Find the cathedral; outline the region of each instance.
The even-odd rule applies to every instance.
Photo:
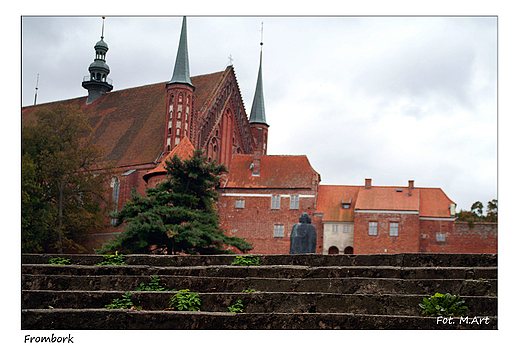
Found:
[[[316,253],[333,254],[371,253],[432,252],[496,252],[496,226],[486,225],[474,228],[479,232],[468,234],[467,224],[455,222],[455,203],[439,188],[419,188],[410,180],[407,186],[384,187],[372,186],[372,179],[366,179],[365,185],[351,186],[320,185],[321,177],[305,155],[267,155],[268,129],[263,90],[262,49],[260,55],[257,81],[251,112],[247,115],[233,66],[229,65],[225,70],[197,76],[190,76],[187,21],[184,16],[171,80],[154,84],[114,91],[107,62],[108,45],[103,36],[94,46],[95,58],[88,68],[89,74],[81,83],[87,91],[87,96],[26,107],[22,107],[22,125],[34,119],[35,111],[41,108],[52,108],[58,105],[76,105],[86,115],[93,130],[95,142],[104,148],[106,163],[115,164],[117,170],[110,184],[112,198],[121,209],[133,190],[144,196],[147,189],[166,179],[165,160],[175,155],[186,160],[195,149],[202,148],[210,159],[226,165],[228,171],[221,181],[217,206],[221,224],[227,234],[244,238],[255,246],[251,253],[264,254],[289,254],[291,229],[303,213],[309,214],[317,231]],[[122,231],[121,227],[115,228],[107,217],[106,229],[91,233],[85,244],[90,253]]]

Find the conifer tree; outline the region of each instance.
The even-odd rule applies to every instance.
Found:
[[[116,215],[117,221],[116,226],[124,224],[126,228],[121,235],[107,243],[97,252],[102,253],[118,251],[122,253],[161,253],[174,254],[180,252],[190,254],[208,254],[231,253],[226,247],[233,246],[244,253],[252,249],[252,245],[241,238],[227,236],[221,228],[215,206],[218,199],[218,195],[215,189],[219,185],[220,176],[225,170],[225,166],[213,161],[209,162],[202,150],[198,149],[187,159],[183,161],[176,154],[171,161],[166,160],[167,180],[159,183],[156,187],[147,189],[147,194],[144,198],[134,191],[130,199]]]

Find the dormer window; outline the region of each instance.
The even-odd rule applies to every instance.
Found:
[[[341,208],[344,209],[350,209],[351,207],[352,198],[348,198],[350,199],[342,199]]]

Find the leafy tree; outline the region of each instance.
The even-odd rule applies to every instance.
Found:
[[[127,253],[161,253],[174,254],[178,252],[193,254],[205,254],[230,253],[226,246],[233,246],[245,253],[252,249],[252,245],[241,238],[227,236],[221,228],[215,206],[218,196],[215,187],[219,184],[220,176],[225,170],[225,166],[213,161],[209,162],[202,150],[198,149],[187,159],[183,161],[175,155],[170,162],[166,160],[167,180],[160,183],[154,188],[147,189],[147,197],[142,197],[134,191],[124,207],[115,216],[117,220],[116,226],[125,224],[125,229],[123,233],[103,246],[97,253],[108,253],[116,250]]]
[[[60,105],[52,109],[41,109],[36,112],[37,123],[22,127],[22,251],[27,252],[39,252],[50,249],[55,249],[61,253],[66,249],[85,250],[78,242],[78,238],[93,229],[102,228],[103,212],[101,202],[106,196],[104,183],[110,176],[110,171],[99,171],[102,151],[92,140],[92,129],[89,125],[85,116],[77,107]]]
[[[487,203],[487,212],[485,216],[483,213],[483,204],[479,201],[473,203],[471,207],[471,211],[462,210],[456,214],[456,220],[461,221],[468,222],[470,227],[473,228],[475,222],[497,222],[498,212],[498,201],[495,199],[492,200]]]

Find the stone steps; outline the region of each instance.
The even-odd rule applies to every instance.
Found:
[[[306,329],[334,328],[379,329],[497,329],[497,270],[496,255],[405,254],[389,255],[287,255],[259,256],[260,266],[232,266],[235,256],[163,256],[133,255],[125,256],[126,266],[94,266],[104,258],[97,255],[65,255],[74,265],[46,265],[54,255],[32,255],[22,255],[22,329]],[[437,292],[459,294],[468,307],[462,322],[458,319],[451,324],[437,323],[436,319],[423,318],[418,303]],[[176,292],[154,292],[134,291],[142,283],[148,284],[154,275],[159,276],[162,287],[179,290],[187,289],[200,295],[201,307],[199,312],[181,312],[169,308],[169,301]],[[126,292],[131,292],[133,304],[143,310],[103,309],[116,298],[120,298]],[[240,300],[244,304],[245,313],[233,314],[226,309]],[[258,292],[243,293],[244,289]]]
[[[196,290],[200,292],[241,292],[248,289],[265,292],[311,292],[357,294],[378,294],[382,293],[403,294],[423,294],[446,293],[476,296],[497,296],[497,280],[435,279],[414,279],[408,280],[393,278],[295,278],[291,279],[275,278],[236,278],[214,277],[166,276],[160,275],[161,285],[167,289],[179,290],[184,289]],[[152,278],[148,276],[120,276],[108,275],[86,276],[52,275],[22,275],[22,290],[45,290],[64,291],[71,290],[94,291],[108,290],[119,291],[129,291],[134,290],[142,283],[148,284]]]
[[[22,327],[26,330],[79,330],[92,329],[115,330],[203,330],[299,330],[338,329],[373,330],[377,329],[386,330],[395,330],[399,329],[410,330],[420,329],[427,330],[439,329],[446,330],[470,329],[479,330],[497,328],[498,319],[494,317],[467,318],[446,320],[444,324],[436,318],[430,318],[415,316],[379,315],[363,315],[348,313],[244,313],[235,314],[218,312],[142,311],[119,309],[112,310],[98,309],[27,309],[22,311]]]

